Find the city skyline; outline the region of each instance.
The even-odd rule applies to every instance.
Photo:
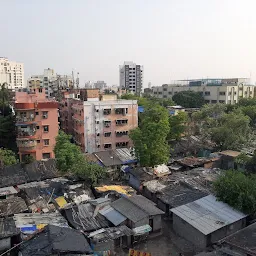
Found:
[[[253,0],[239,1],[224,0],[206,1],[200,0],[168,1],[163,0],[159,1],[147,0],[123,2],[114,0],[108,1],[55,1],[33,2],[29,0],[19,1],[15,0],[10,2],[6,2],[1,6],[3,11],[0,18],[0,27],[5,39],[0,42],[0,55],[12,60],[24,63],[25,78],[38,73],[47,68],[53,68],[56,72],[64,75],[71,74],[72,70],[80,73],[80,84],[82,85],[89,80],[95,81],[104,80],[108,85],[119,84],[119,66],[125,61],[132,61],[144,66],[144,89],[150,81],[153,86],[159,86],[172,80],[213,77],[225,78],[230,77],[251,77],[254,84],[256,78],[256,70],[254,62],[256,58],[255,42],[256,38],[253,33],[256,27],[256,18],[254,14],[256,4]]]

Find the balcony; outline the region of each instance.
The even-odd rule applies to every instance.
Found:
[[[35,136],[36,132],[36,126],[34,125],[20,125],[22,126],[18,126],[17,133],[18,137],[28,137]]]
[[[105,128],[109,128],[111,125],[111,121],[103,121],[103,124]]]
[[[116,131],[116,137],[128,136],[126,135],[128,135],[128,131]]]
[[[24,140],[17,139],[17,146],[20,148],[32,148],[36,146],[37,144],[36,140],[32,140],[28,139],[26,140],[22,139]]]
[[[35,120],[35,115],[33,114],[28,114],[30,115],[23,116],[17,115],[16,117],[16,121],[19,122],[30,122]]]
[[[116,126],[123,126],[128,124],[128,119],[125,119],[121,120],[116,120]]]
[[[104,115],[110,115],[111,113],[111,109],[104,109],[103,112]]]

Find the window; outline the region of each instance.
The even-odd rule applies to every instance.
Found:
[[[50,157],[50,153],[43,153],[42,156],[43,159],[49,159]]]
[[[246,94],[244,95],[247,95],[247,91],[243,92]]]
[[[128,147],[126,146],[128,146],[128,142],[119,142],[117,143],[116,144],[116,148]]]
[[[210,100],[205,100],[204,102],[207,104],[208,103],[210,103]]]
[[[116,126],[120,126],[123,125],[128,124],[128,120],[126,119],[122,120],[116,120]]]
[[[105,120],[107,121],[103,121],[104,127],[108,127],[107,128],[111,126],[111,121]]]
[[[123,136],[128,135],[128,131],[117,131],[116,133],[116,137],[120,137]]]
[[[210,91],[205,91],[205,96],[210,96]]]
[[[231,91],[230,91],[228,95],[231,95]]]
[[[111,136],[111,132],[106,132],[105,134],[104,132],[104,137],[110,137]]]
[[[103,112],[104,115],[108,115],[111,114],[111,109],[104,109]]]
[[[39,88],[39,93],[42,93],[42,88]]]
[[[43,131],[45,132],[49,132],[49,127],[50,126],[46,125],[44,126],[43,127]]]
[[[43,111],[43,116],[42,114],[43,119],[47,119],[48,117],[48,111]]]
[[[217,100],[211,100],[211,103],[217,103]]]
[[[158,92],[158,94],[162,94],[162,92]]]
[[[167,88],[163,88],[163,91],[167,91]]]
[[[243,87],[240,87],[239,90],[242,91],[243,89]]]
[[[36,115],[39,115],[39,112],[35,112]]]
[[[40,142],[40,140],[37,140],[38,145]]]
[[[172,92],[169,91],[168,94],[171,95],[172,95]]]
[[[112,144],[108,143],[110,144],[104,144],[104,147],[105,149],[113,147],[112,146]]]
[[[219,95],[224,96],[226,95],[226,92],[219,92]]]
[[[154,94],[157,94],[157,92],[154,92]]]
[[[163,95],[163,98],[167,98],[167,95]]]
[[[44,139],[44,145],[47,146],[49,145],[49,139]]]
[[[40,128],[40,126],[36,126],[36,129],[39,130]]]
[[[225,103],[225,101],[223,100],[219,100],[219,103]]]

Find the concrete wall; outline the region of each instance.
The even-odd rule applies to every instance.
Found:
[[[158,199],[157,199],[157,207],[163,211],[168,215],[169,215],[169,208],[162,200]]]
[[[232,234],[245,227],[246,225],[246,220],[245,218],[243,219],[238,221],[232,224],[222,228],[216,231],[210,235],[210,239],[211,243],[214,243],[227,236]]]
[[[207,246],[207,237],[186,222],[181,219],[181,218],[174,214],[173,215],[173,225],[174,231],[182,237],[186,239],[194,244],[199,247],[203,249]]]
[[[152,230],[153,232],[160,231],[162,227],[161,216],[162,215],[155,215],[157,216],[153,216],[149,219],[153,219],[153,230]]]

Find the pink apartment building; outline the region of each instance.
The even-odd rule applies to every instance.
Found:
[[[59,127],[58,120],[58,103],[54,100],[47,99],[45,92],[43,88],[38,88],[31,92],[16,92],[15,97],[15,111],[16,115],[17,137],[16,141],[19,151],[20,160],[22,161],[24,157],[29,155],[34,157],[37,160],[52,158],[54,158],[54,153],[55,139],[58,134]]]

